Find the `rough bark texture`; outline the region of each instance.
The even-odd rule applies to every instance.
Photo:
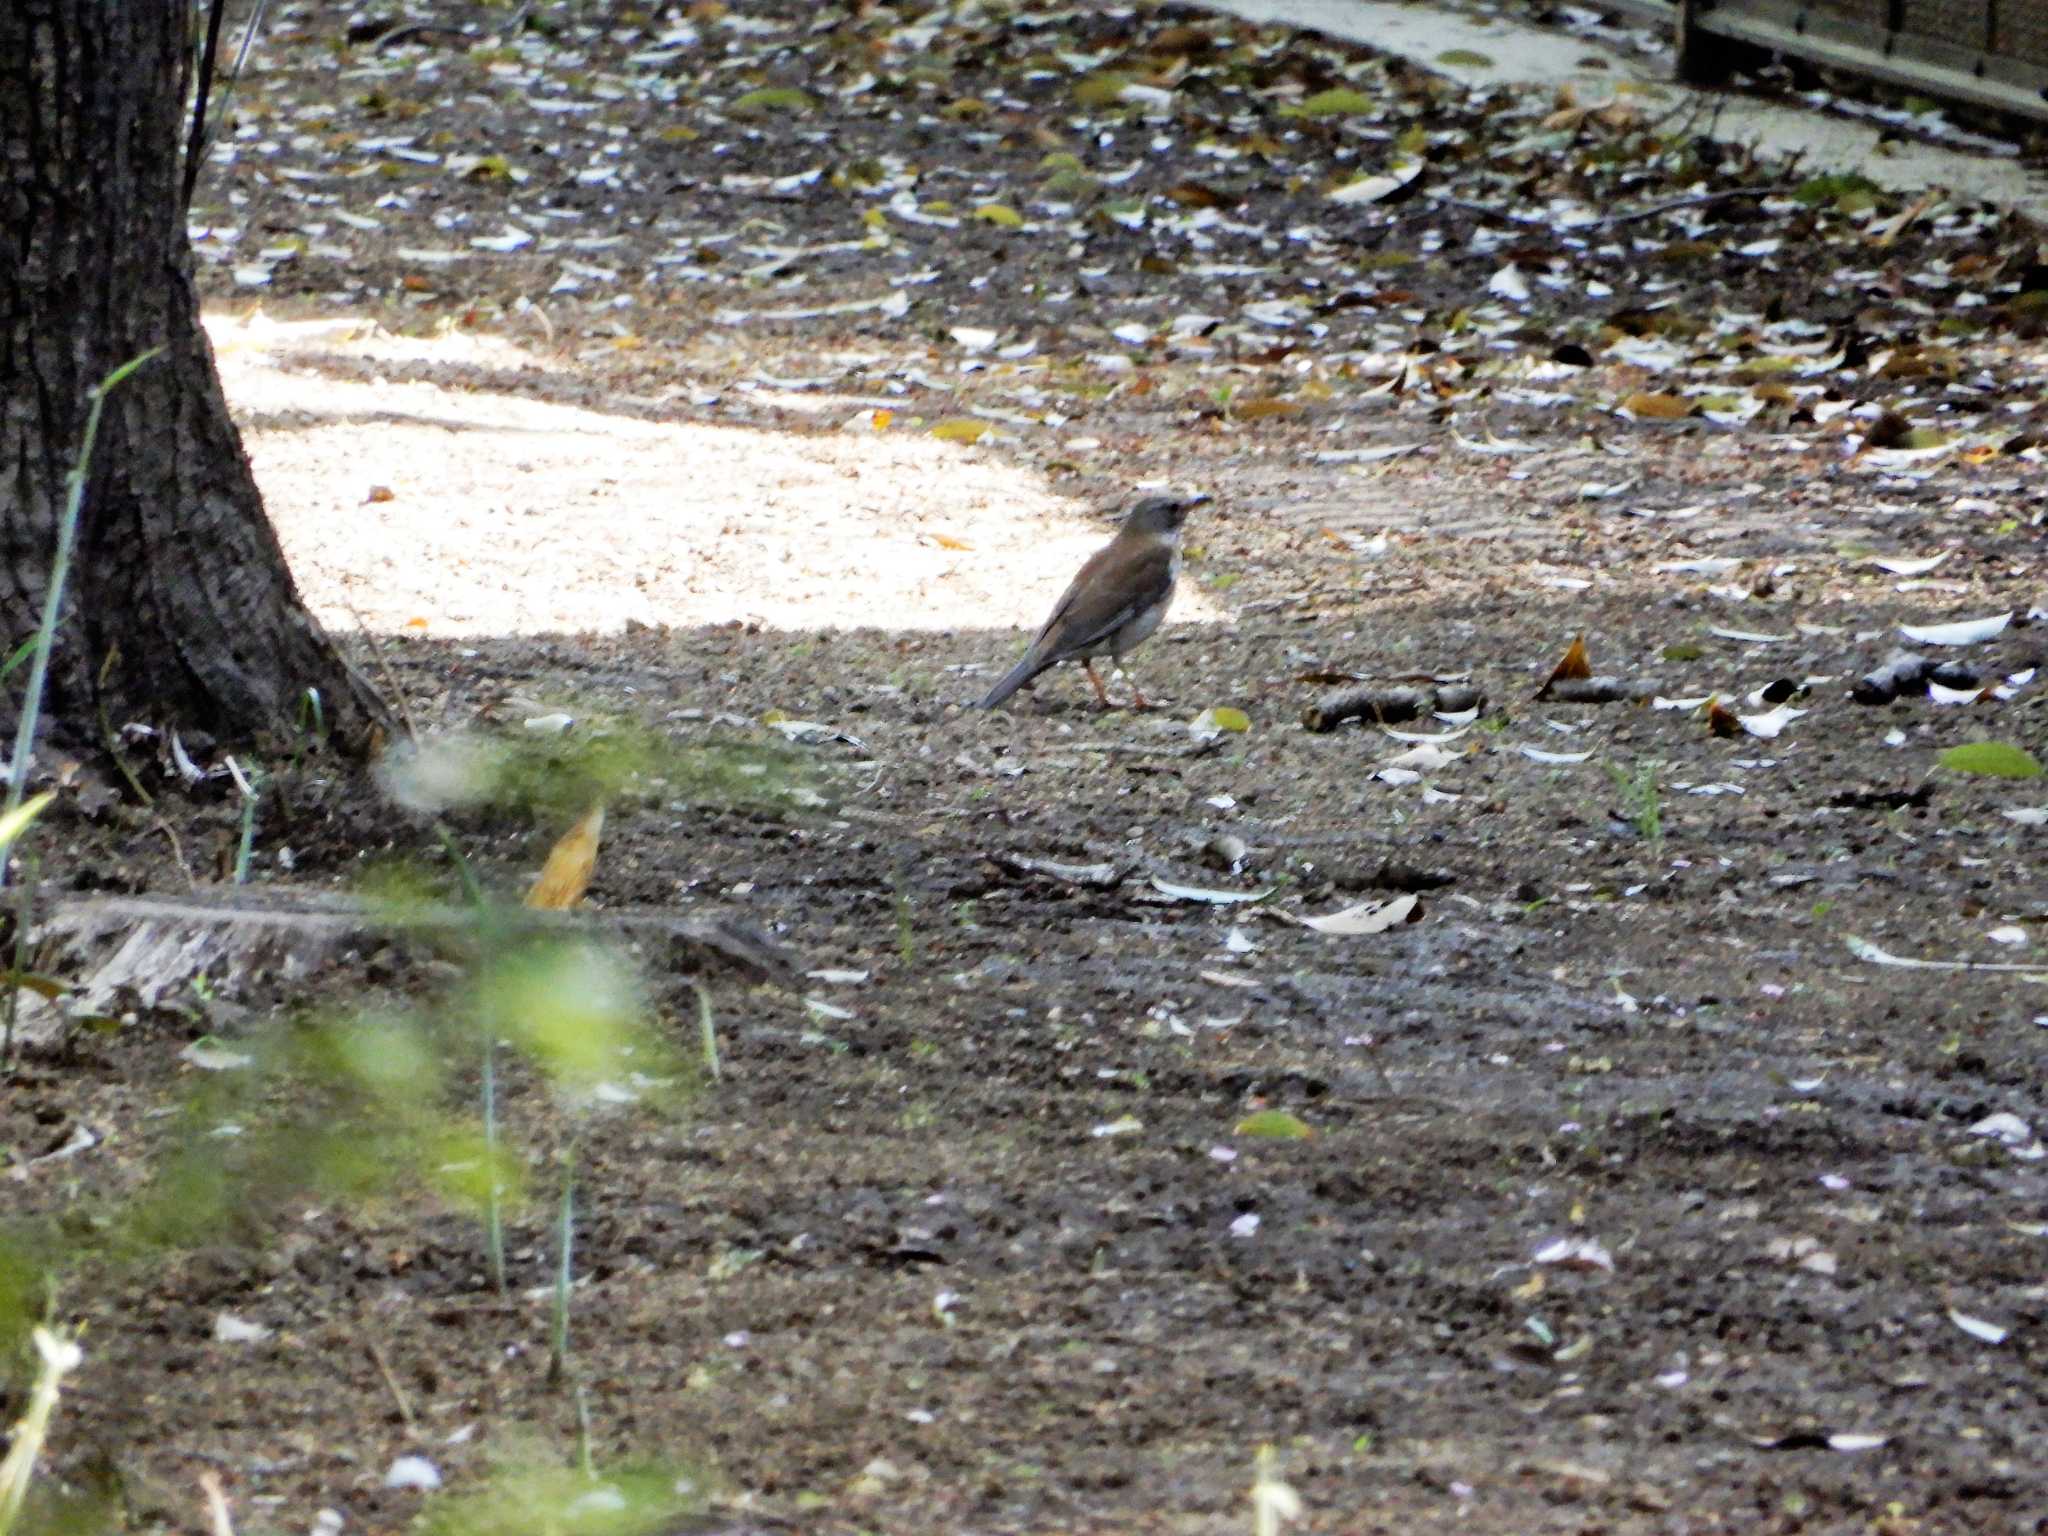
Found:
[[[233,425],[200,321],[179,186],[190,11],[184,0],[5,0],[0,5],[0,641],[10,648],[35,630],[47,589],[67,475],[77,456],[92,387],[117,365],[155,346],[165,351],[110,395],[95,451],[46,710],[69,735],[97,737],[101,712],[114,727],[138,718],[245,739],[292,725],[307,688],[319,689],[327,720],[343,743],[367,746],[383,715],[372,691],[339,658],[298,597]],[[19,672],[4,710],[18,709]]]

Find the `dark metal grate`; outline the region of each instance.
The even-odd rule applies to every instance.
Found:
[[[1744,47],[1778,51],[1929,96],[2048,121],[2048,0],[1607,0],[1602,9],[1677,32],[1682,76],[1706,80],[1723,74]]]

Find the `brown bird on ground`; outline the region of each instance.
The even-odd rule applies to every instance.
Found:
[[[1092,663],[1095,655],[1108,651],[1121,673],[1125,655],[1156,631],[1171,602],[1182,562],[1181,533],[1188,511],[1210,499],[1200,494],[1151,496],[1139,502],[1126,517],[1115,538],[1086,561],[1019,662],[980,702],[981,709],[999,706],[1030,681],[1062,661],[1080,659],[1103,707],[1111,707],[1109,696]],[[1133,679],[1133,698],[1137,708],[1150,707]]]

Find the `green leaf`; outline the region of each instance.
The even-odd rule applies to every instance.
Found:
[[[53,977],[25,971],[9,970],[0,973],[0,985],[33,991],[47,1000],[56,1001],[71,991],[70,984]]]
[[[4,663],[0,663],[0,679],[1,681],[34,653],[39,641],[39,636],[31,635],[28,639],[22,642],[7,658]]]
[[[1120,102],[1128,82],[1125,76],[1113,73],[1103,73],[1084,77],[1075,84],[1073,91],[1076,100],[1081,106],[1098,108],[1113,106]]]
[[[1796,200],[1810,207],[1833,202],[1854,195],[1868,196],[1881,190],[1876,183],[1857,173],[1843,173],[1812,177],[1801,183],[1792,194]]]
[[[1462,67],[1475,68],[1491,67],[1496,61],[1486,54],[1466,49],[1452,49],[1441,53],[1435,57],[1437,63],[1450,68]]]
[[[940,421],[930,429],[931,435],[945,441],[963,443],[975,443],[988,432],[990,426],[988,422],[970,417],[953,417]]]
[[[744,116],[788,112],[810,112],[816,104],[808,92],[793,87],[769,87],[748,92],[733,101],[728,110],[731,115]]]
[[[15,809],[0,816],[0,855],[4,853],[54,797],[54,793],[46,791],[26,801]]]
[[[1020,228],[1024,221],[1021,215],[1011,207],[1000,203],[986,203],[975,208],[972,216],[977,219],[1006,228]]]
[[[1323,117],[1372,114],[1379,110],[1379,103],[1364,93],[1350,88],[1332,88],[1307,97],[1300,102],[1280,109],[1281,115],[1299,117]]]
[[[1246,732],[1251,728],[1248,716],[1241,710],[1228,706],[1210,708],[1203,711],[1192,724],[1194,729],[1236,733]]]
[[[2017,779],[2035,778],[2043,773],[2043,765],[2028,751],[2006,743],[1980,741],[1960,745],[1943,751],[1938,758],[1939,765],[1962,772]]]
[[[1235,1127],[1235,1135],[1270,1139],[1303,1140],[1311,1138],[1314,1133],[1308,1125],[1297,1117],[1284,1111],[1270,1109],[1257,1112],[1241,1120]]]

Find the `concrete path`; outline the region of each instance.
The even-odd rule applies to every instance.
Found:
[[[1570,82],[1585,101],[1600,102],[1623,81],[1656,88],[1673,101],[1690,94],[1702,101],[1702,129],[1724,143],[1758,145],[1767,155],[1800,155],[1804,171],[1859,172],[1883,187],[1912,194],[1937,187],[1962,197],[2016,209],[2048,224],[2048,175],[2029,171],[2011,157],[1902,141],[1880,145],[1881,125],[1856,122],[1804,107],[1766,102],[1732,92],[1695,90],[1672,81],[1669,47],[1652,54],[1632,52],[1568,33],[1421,4],[1378,0],[1201,0],[1208,8],[1258,22],[1290,25],[1378,48],[1471,86],[1513,85],[1549,91]],[[1490,63],[1444,63],[1441,56],[1453,50],[1484,56]]]

